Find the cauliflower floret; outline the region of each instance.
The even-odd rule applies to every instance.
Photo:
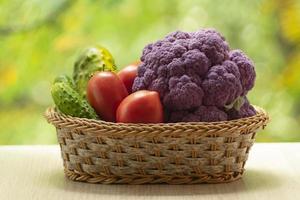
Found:
[[[210,68],[205,79],[202,84],[202,87],[205,93],[203,101],[204,105],[214,105],[220,107],[222,107],[232,102],[242,94],[242,87],[240,81],[240,74],[238,68],[235,63],[229,61],[225,61],[220,65],[216,65]]]
[[[240,80],[243,87],[243,92],[242,94],[243,96],[247,94],[247,92],[253,88],[256,76],[256,75],[253,62],[240,50],[234,50],[230,52],[230,60],[236,63],[237,67],[238,66],[241,77]]]
[[[169,122],[198,122],[200,121],[205,122],[222,121],[226,121],[228,118],[227,114],[223,111],[214,106],[201,106],[191,112],[185,110],[183,111],[177,111],[171,112],[169,118]]]
[[[173,59],[167,66],[167,70],[168,74],[169,77],[178,76],[186,74],[191,75],[193,74],[197,74],[198,76],[202,76],[206,74],[208,70],[209,66],[209,61],[205,54],[196,49],[185,52],[182,56],[183,57]]]
[[[228,56],[229,47],[227,43],[225,42],[224,37],[219,34],[219,33],[212,29],[204,30],[206,29],[198,31],[192,34],[194,37],[193,42],[191,42],[189,48],[192,49],[198,49],[203,52],[204,52],[211,62],[212,65],[221,64],[224,60],[228,59],[229,55]]]
[[[169,81],[169,90],[168,94],[164,96],[163,100],[163,104],[164,104],[166,109],[173,110],[182,110],[194,108],[200,106],[202,103],[202,98],[204,94],[201,88],[194,82],[192,80],[189,76],[185,75],[184,75],[179,78],[175,77],[170,78]]]
[[[254,116],[256,113],[256,112],[255,108],[251,105],[246,97],[245,96],[245,101],[243,105],[241,106],[239,110],[237,110],[234,108],[233,108],[228,111],[227,111],[229,119],[231,120],[236,119],[248,117]]]

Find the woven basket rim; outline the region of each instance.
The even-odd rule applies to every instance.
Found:
[[[62,121],[67,121],[70,123],[83,124],[91,126],[100,126],[115,127],[119,129],[122,128],[168,128],[166,127],[173,128],[179,127],[184,128],[196,128],[203,127],[217,129],[226,127],[241,126],[246,126],[250,124],[256,123],[261,123],[261,119],[264,119],[263,123],[264,125],[269,121],[269,117],[267,113],[263,108],[253,105],[256,111],[257,111],[256,115],[250,117],[233,120],[226,121],[210,122],[189,122],[167,123],[150,123],[146,124],[140,123],[121,123],[109,122],[101,120],[73,117],[56,111],[55,107],[48,107],[44,115],[48,122],[54,124],[54,119]]]

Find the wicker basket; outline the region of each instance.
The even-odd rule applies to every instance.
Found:
[[[250,149],[253,144],[257,130],[265,127],[268,121],[268,116],[263,109],[256,107],[257,114],[252,117],[223,122],[203,123],[204,122],[194,123],[146,124],[122,124],[72,117],[61,114],[50,108],[45,113],[47,120],[56,127],[66,176],[72,180],[93,183],[100,183],[109,184],[113,183],[130,184],[160,183],[177,184],[220,183],[233,181],[240,178],[244,171],[244,167]]]

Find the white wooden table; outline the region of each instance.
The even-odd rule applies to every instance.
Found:
[[[254,200],[258,199],[267,200],[282,199],[280,200],[300,199],[300,143],[286,143],[262,144],[256,143],[251,151],[249,159],[246,165],[246,172],[241,180],[226,184],[184,185],[98,185],[75,182],[70,181],[64,177],[62,163],[58,146],[0,146],[0,200],[16,200],[20,199],[25,200],[29,199],[32,200],[38,199],[45,200],[49,199],[58,200],[79,200],[100,199],[117,200],[153,199],[157,200],[161,199],[184,200],[184,199],[231,200],[245,199]]]

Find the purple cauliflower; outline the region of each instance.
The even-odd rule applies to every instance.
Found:
[[[251,90],[253,88],[256,76],[256,75],[253,62],[240,50],[234,50],[229,53],[230,57],[230,60],[234,62],[238,67],[240,72],[241,78],[241,83],[243,88],[243,92],[242,94],[243,96],[247,94],[247,92]]]
[[[241,109],[237,110],[234,108],[230,109],[227,113],[228,113],[228,116],[230,120],[242,118],[254,116],[256,113],[255,108],[251,105],[246,97],[245,98],[244,104],[239,108]]]
[[[223,36],[219,33],[212,29],[204,29],[194,33],[191,33],[192,37],[194,38],[190,45],[191,50],[192,49],[199,49],[200,51],[205,53],[205,54],[213,65],[223,63],[221,62],[225,60],[229,57],[228,56],[229,47]]]
[[[224,121],[228,120],[228,118],[227,114],[223,111],[214,106],[199,106],[197,109],[191,112],[187,111],[175,111],[170,113],[168,122],[198,122],[200,121],[205,122]]]
[[[133,91],[144,90],[142,89],[157,91],[159,94],[167,116],[171,116],[165,121],[219,121],[228,119],[227,115],[223,110],[233,103],[239,98],[244,95],[253,87],[255,78],[255,73],[252,61],[239,50],[230,51],[229,46],[222,35],[213,29],[204,29],[191,33],[179,31],[174,32],[168,35],[163,39],[148,45],[144,49],[141,58],[141,63],[138,68],[138,74],[134,82],[132,89]]]
[[[171,77],[168,84],[169,86],[169,92],[164,96],[163,100],[165,107],[163,108],[171,110],[173,110],[174,107],[178,110],[183,110],[197,107],[201,105],[202,105],[202,100],[204,93],[202,89],[197,85],[197,81],[193,81],[193,79],[186,75],[184,75],[180,77]],[[179,94],[181,95],[176,95]]]
[[[202,86],[205,93],[204,102],[205,105],[213,105],[217,106],[222,107],[232,102],[239,97],[242,93],[242,86],[240,80],[240,74],[239,70],[237,66],[234,62],[230,61],[225,61],[220,65],[216,65],[210,68],[203,82]]]

